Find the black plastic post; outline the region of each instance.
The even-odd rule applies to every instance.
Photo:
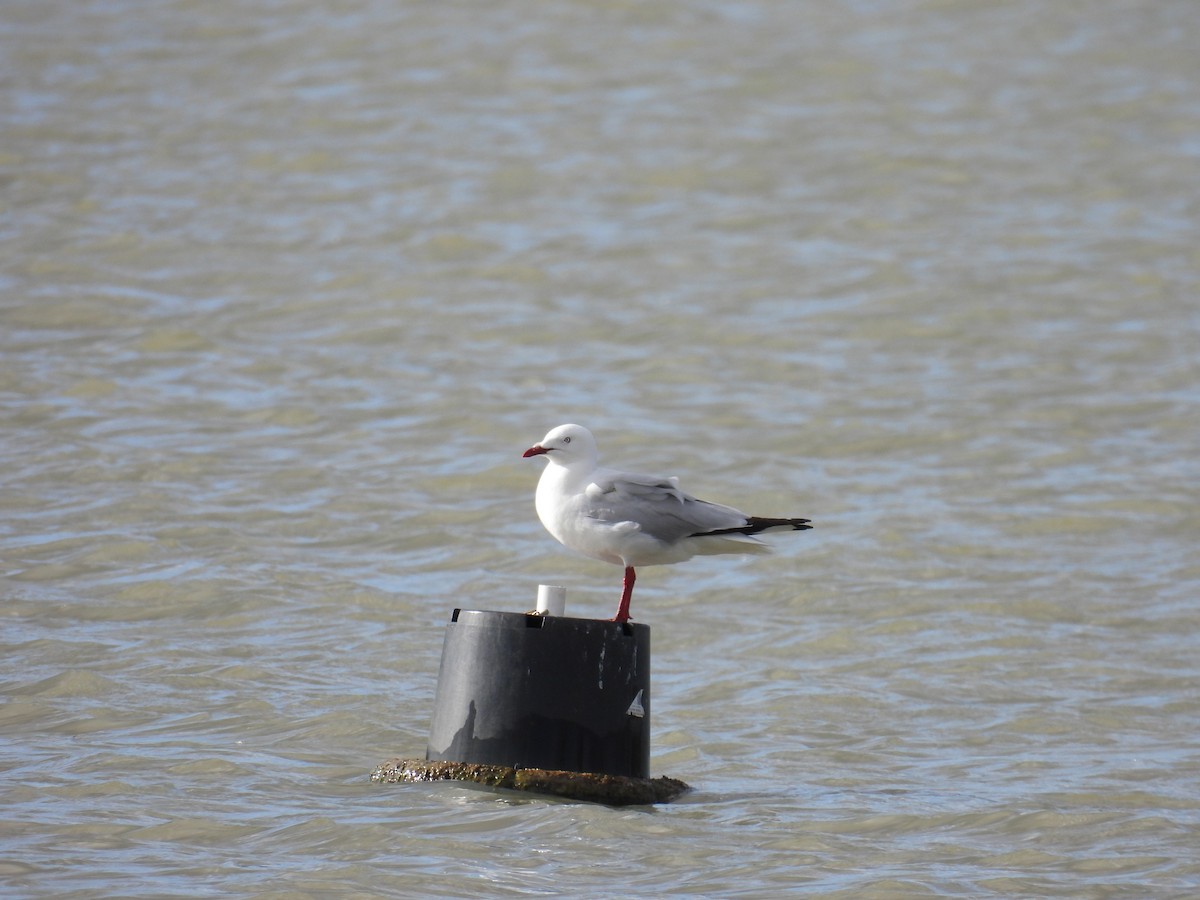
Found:
[[[426,759],[483,764],[648,778],[650,741],[650,629],[647,625],[600,620],[456,609],[446,630]]]

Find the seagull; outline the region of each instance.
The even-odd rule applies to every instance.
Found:
[[[599,467],[596,442],[590,430],[578,424],[565,424],[555,428],[522,454],[526,458],[545,455],[547,462],[537,486],[535,505],[538,517],[549,533],[563,545],[583,555],[625,567],[622,594],[614,622],[627,623],[636,567],[682,562],[697,554],[768,553],[771,549],[754,535],[777,530],[803,531],[812,528],[808,518],[769,518],[749,516],[736,509],[695,498],[679,489],[678,479],[632,474]]]

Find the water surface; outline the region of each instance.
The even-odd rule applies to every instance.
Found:
[[[888,2],[632,4],[278,3],[15,0],[0,32],[0,691],[0,873],[7,896],[460,896],[1187,897],[1200,891],[1199,516],[1200,332],[1197,180],[1200,140],[1196,15],[1188,1],[1089,4]],[[616,609],[620,571],[564,553],[537,524],[531,500],[539,466],[519,453],[563,420],[590,426],[608,463],[678,475],[689,491],[762,514],[811,516],[815,531],[778,538],[774,557],[708,559],[640,573],[633,614],[654,629],[654,769],[696,788],[672,806],[628,810],[492,795],[457,785],[376,786],[367,773],[387,757],[424,755],[443,627],[454,607],[526,610],[540,582],[567,584],[573,614],[602,617]]]

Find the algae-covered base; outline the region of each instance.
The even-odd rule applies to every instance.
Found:
[[[653,779],[455,762],[400,759],[384,762],[371,775],[372,781],[386,783],[455,780],[473,783],[493,788],[549,795],[575,800],[622,806],[670,802],[691,789],[684,782],[663,776]]]

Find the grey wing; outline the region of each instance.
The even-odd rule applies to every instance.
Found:
[[[589,503],[587,515],[606,521],[629,521],[637,523],[643,532],[660,540],[670,542],[715,529],[734,528],[747,524],[747,516],[734,508],[697,499],[679,489],[678,479],[610,472],[596,473],[596,478],[586,491]]]

